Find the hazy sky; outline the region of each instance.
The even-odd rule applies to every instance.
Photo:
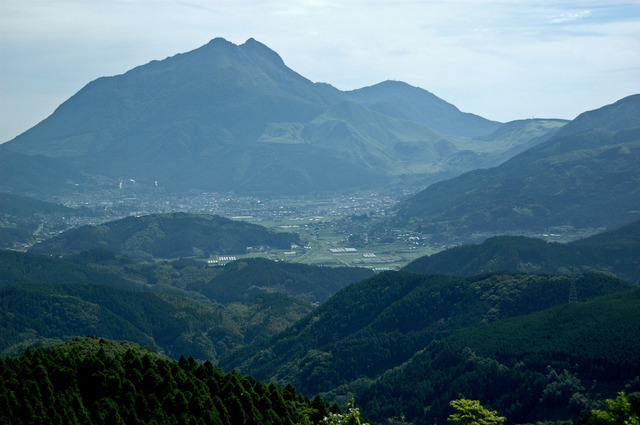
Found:
[[[240,45],[251,36],[276,51],[290,68],[315,82],[327,82],[342,90],[359,88],[390,79],[403,81],[431,92],[462,110],[500,121],[535,117],[574,118],[577,114],[609,104],[631,94],[640,93],[640,1],[467,0],[274,0],[212,0],[0,0],[0,142],[7,141],[41,121],[83,86],[98,77],[120,74],[138,65],[197,48],[218,36]]]

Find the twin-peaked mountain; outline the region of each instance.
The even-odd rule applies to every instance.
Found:
[[[453,176],[472,169],[494,165],[502,161],[506,152],[514,153],[513,139],[472,139],[492,133],[500,127],[499,123],[466,113],[426,91],[400,82],[389,81],[358,90],[343,92],[327,84],[314,83],[288,68],[278,54],[253,39],[239,46],[218,38],[195,50],[140,66],[121,75],[100,78],[91,82],[57,108],[51,116],[1,147],[0,160],[8,171],[0,186],[0,190],[21,194],[89,190],[99,187],[116,187],[121,179],[131,179],[148,188],[187,189],[265,193],[298,193],[385,185],[408,180],[426,182]],[[543,125],[525,131],[526,137],[516,141],[518,146],[554,133],[565,122],[540,120]],[[39,167],[45,170],[29,177],[29,184],[18,177],[23,166],[27,171]],[[48,178],[37,177],[46,172]]]

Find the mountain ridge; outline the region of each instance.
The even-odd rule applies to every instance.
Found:
[[[549,232],[553,228],[588,229],[617,227],[638,219],[637,205],[640,201],[640,170],[637,166],[640,155],[640,129],[636,127],[638,121],[635,112],[640,106],[640,95],[632,95],[618,103],[587,113],[586,117],[597,117],[599,122],[610,123],[610,128],[600,126],[583,131],[571,131],[571,123],[564,125],[570,129],[564,134],[560,131],[553,137],[536,145],[493,168],[474,170],[452,179],[435,183],[399,205],[397,211],[399,223],[408,223],[426,233],[444,233],[471,238],[478,234]],[[621,116],[631,117],[624,120],[613,119]]]
[[[401,81],[388,80],[371,86],[345,92],[346,97],[381,113],[394,117],[418,122],[441,133],[467,137],[476,137],[485,135],[497,129],[501,123],[488,120],[477,115],[469,113],[463,113],[455,106],[439,98],[426,90],[411,86]],[[453,124],[453,117],[461,113],[464,119],[457,118]]]
[[[168,259],[195,256],[208,258],[210,254],[245,253],[248,247],[266,245],[286,249],[290,248],[291,244],[299,242],[299,235],[290,233],[275,232],[258,225],[229,219],[221,216],[184,213],[165,213],[136,217],[129,217],[97,225],[89,225],[67,231],[61,234],[31,247],[29,252],[39,254],[63,254],[97,248],[107,249],[117,254],[147,259],[160,258]]]
[[[489,238],[477,245],[464,245],[451,248],[432,255],[419,258],[406,265],[402,270],[414,273],[438,273],[468,276],[483,273],[501,271],[572,275],[587,272],[597,272],[611,274],[628,281],[640,283],[640,220],[625,226],[568,243],[547,242],[541,239],[519,236],[497,236]]]
[[[172,191],[191,189],[224,192],[291,194],[399,185],[411,178],[413,182],[437,180],[494,163],[512,146],[477,144],[468,135],[483,135],[496,129],[501,124],[462,111],[424,90],[404,83],[386,82],[358,91],[342,92],[326,84],[314,83],[289,68],[277,53],[253,38],[238,46],[221,38],[215,38],[200,48],[138,66],[120,75],[99,78],[89,83],[63,103],[46,119],[3,145],[4,149],[33,158],[37,155],[68,162],[68,171],[77,175],[71,190],[82,192],[115,187],[120,179],[134,179],[150,191],[157,187]],[[326,112],[346,101],[352,101],[369,114],[364,121],[351,121],[346,117],[333,117],[340,131],[333,133],[317,123],[327,119]],[[52,185],[61,177],[42,184],[39,191],[59,193],[61,188]],[[377,136],[397,138],[395,146],[376,144]],[[426,155],[434,144],[448,144],[437,156]],[[11,181],[5,191],[20,192],[18,182]],[[394,128],[381,131],[382,121]],[[332,175],[322,172],[328,168],[334,169]],[[327,139],[331,143],[317,144],[320,139]]]

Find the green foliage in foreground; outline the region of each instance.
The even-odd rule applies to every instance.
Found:
[[[346,413],[335,412],[331,413],[321,421],[321,425],[369,425],[369,423],[361,419],[360,412],[359,408],[355,407],[354,402],[352,401],[347,404],[348,412]]]
[[[590,409],[586,411],[576,423],[576,425],[636,425],[640,424],[640,392],[631,393],[627,396],[624,392],[620,392],[615,399],[606,399],[601,409]]]
[[[498,416],[497,411],[491,411],[483,407],[478,400],[459,399],[457,400],[452,400],[450,404],[457,412],[450,415],[447,419],[447,421],[452,422],[458,425],[490,425],[499,424],[506,421],[506,417]]]
[[[199,365],[193,358],[181,357],[179,361],[164,358],[126,343],[127,349],[123,354],[118,342],[88,338],[69,342],[61,346],[28,350],[23,356],[0,360],[0,423],[15,424],[138,424],[233,424],[315,424],[332,413],[340,412],[336,405],[332,408],[318,397],[311,400],[298,394],[293,386],[280,387],[266,384],[233,372],[225,374],[208,362]]]

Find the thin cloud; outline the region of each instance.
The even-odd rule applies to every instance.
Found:
[[[591,16],[592,12],[591,10],[584,10],[582,11],[566,13],[553,16],[550,17],[549,22],[551,24],[564,24],[564,23],[577,21]]]

